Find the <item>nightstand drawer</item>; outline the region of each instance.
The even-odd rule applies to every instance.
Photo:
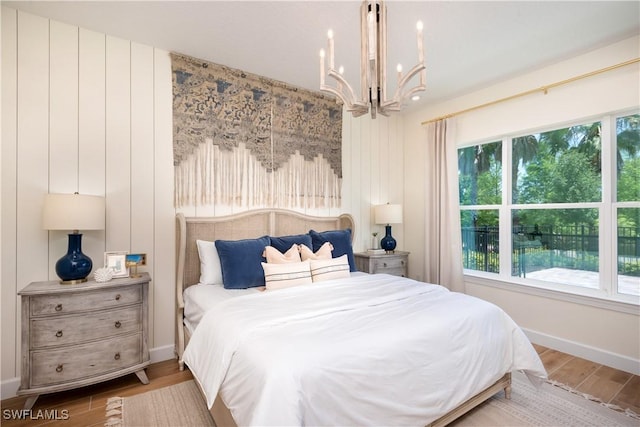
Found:
[[[363,253],[354,253],[354,256],[358,270],[361,271],[372,274],[387,274],[399,276],[408,277],[408,258],[409,252],[395,251],[394,253],[388,254],[381,254],[365,252]]]
[[[122,369],[144,362],[141,357],[142,351],[142,332],[132,335],[81,345],[67,347],[61,350],[35,351],[31,352],[31,382],[30,387],[49,385],[87,378]]]
[[[380,273],[387,272],[383,270],[395,270],[400,269],[404,270],[406,264],[403,258],[397,257],[388,257],[390,258],[378,259],[374,259],[371,261],[372,273]]]
[[[104,308],[135,303],[142,301],[142,290],[140,286],[133,286],[125,288],[117,288],[92,292],[88,292],[69,295],[56,294],[52,295],[35,296],[31,298],[30,309],[32,316],[69,313],[98,310]]]
[[[83,314],[67,316],[60,316],[35,319],[31,320],[31,348],[35,349],[45,347],[80,343],[138,331],[142,330],[142,305],[136,305],[120,309],[94,312],[89,314]]]

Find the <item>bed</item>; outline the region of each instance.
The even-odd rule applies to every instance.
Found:
[[[250,425],[446,425],[501,390],[509,397],[512,371],[521,369],[534,382],[546,379],[546,373],[534,349],[516,324],[498,307],[467,295],[450,292],[443,287],[389,275],[370,275],[353,271],[348,252],[355,232],[354,218],[347,214],[336,217],[315,217],[280,209],[263,209],[225,217],[205,218],[187,218],[179,213],[176,218],[176,298],[176,351],[181,370],[185,363],[192,372],[217,426]],[[319,254],[323,237],[331,240],[332,261],[306,260],[319,275],[303,285],[278,288],[282,275],[269,273],[278,265],[264,264],[269,289],[259,286],[243,289],[226,289],[227,281],[233,283],[231,276],[224,276],[225,285],[209,283],[210,264],[203,264],[205,244],[221,240],[218,257],[230,273],[229,255],[222,243],[233,245],[249,242],[252,246],[279,241],[273,237],[303,236],[314,233],[311,251]],[[250,256],[234,256],[243,275]],[[349,237],[348,248],[344,244],[345,236]]]

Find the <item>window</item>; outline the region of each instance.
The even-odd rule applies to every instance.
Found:
[[[640,113],[579,123],[571,126],[506,137],[499,141],[494,141],[458,148],[459,188],[463,260],[466,275],[497,275],[510,282],[608,298],[631,300],[640,296]]]

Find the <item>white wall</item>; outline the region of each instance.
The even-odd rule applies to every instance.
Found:
[[[526,294],[503,288],[494,287],[468,278],[466,282],[466,292],[496,303],[512,316],[533,340],[573,354],[640,374],[640,309],[629,306],[621,311],[589,305],[581,301],[569,301],[545,296]],[[633,108],[640,106],[640,67],[635,64],[549,90],[548,94],[539,93],[457,116],[457,143],[476,142],[497,138],[514,131],[523,131]],[[405,213],[405,247],[412,252],[409,275],[420,276],[423,263],[419,262],[424,256],[422,217],[426,208],[423,203],[407,203],[407,199],[423,200],[425,130],[421,122],[522,92],[637,58],[640,51],[640,37],[634,37],[623,41],[535,71],[476,92],[405,115]]]
[[[106,230],[83,232],[83,251],[93,259],[94,267],[102,265],[104,251],[122,250],[147,253],[147,268],[152,278],[150,290],[150,348],[155,349],[155,357],[166,358],[173,354],[174,308],[174,237],[171,70],[169,53],[142,45],[2,7],[2,254],[1,267],[2,351],[1,374],[4,398],[17,383],[20,372],[20,299],[17,292],[33,281],[56,280],[54,264],[67,250],[66,232],[49,232],[41,228],[41,214],[44,195],[49,192],[92,194],[106,196]]]

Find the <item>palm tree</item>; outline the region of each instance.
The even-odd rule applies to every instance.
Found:
[[[513,138],[512,149],[512,195],[513,203],[517,203],[518,185],[518,177],[520,164],[525,164],[533,160],[536,156],[538,152],[538,139],[533,135],[527,135],[525,136]]]

